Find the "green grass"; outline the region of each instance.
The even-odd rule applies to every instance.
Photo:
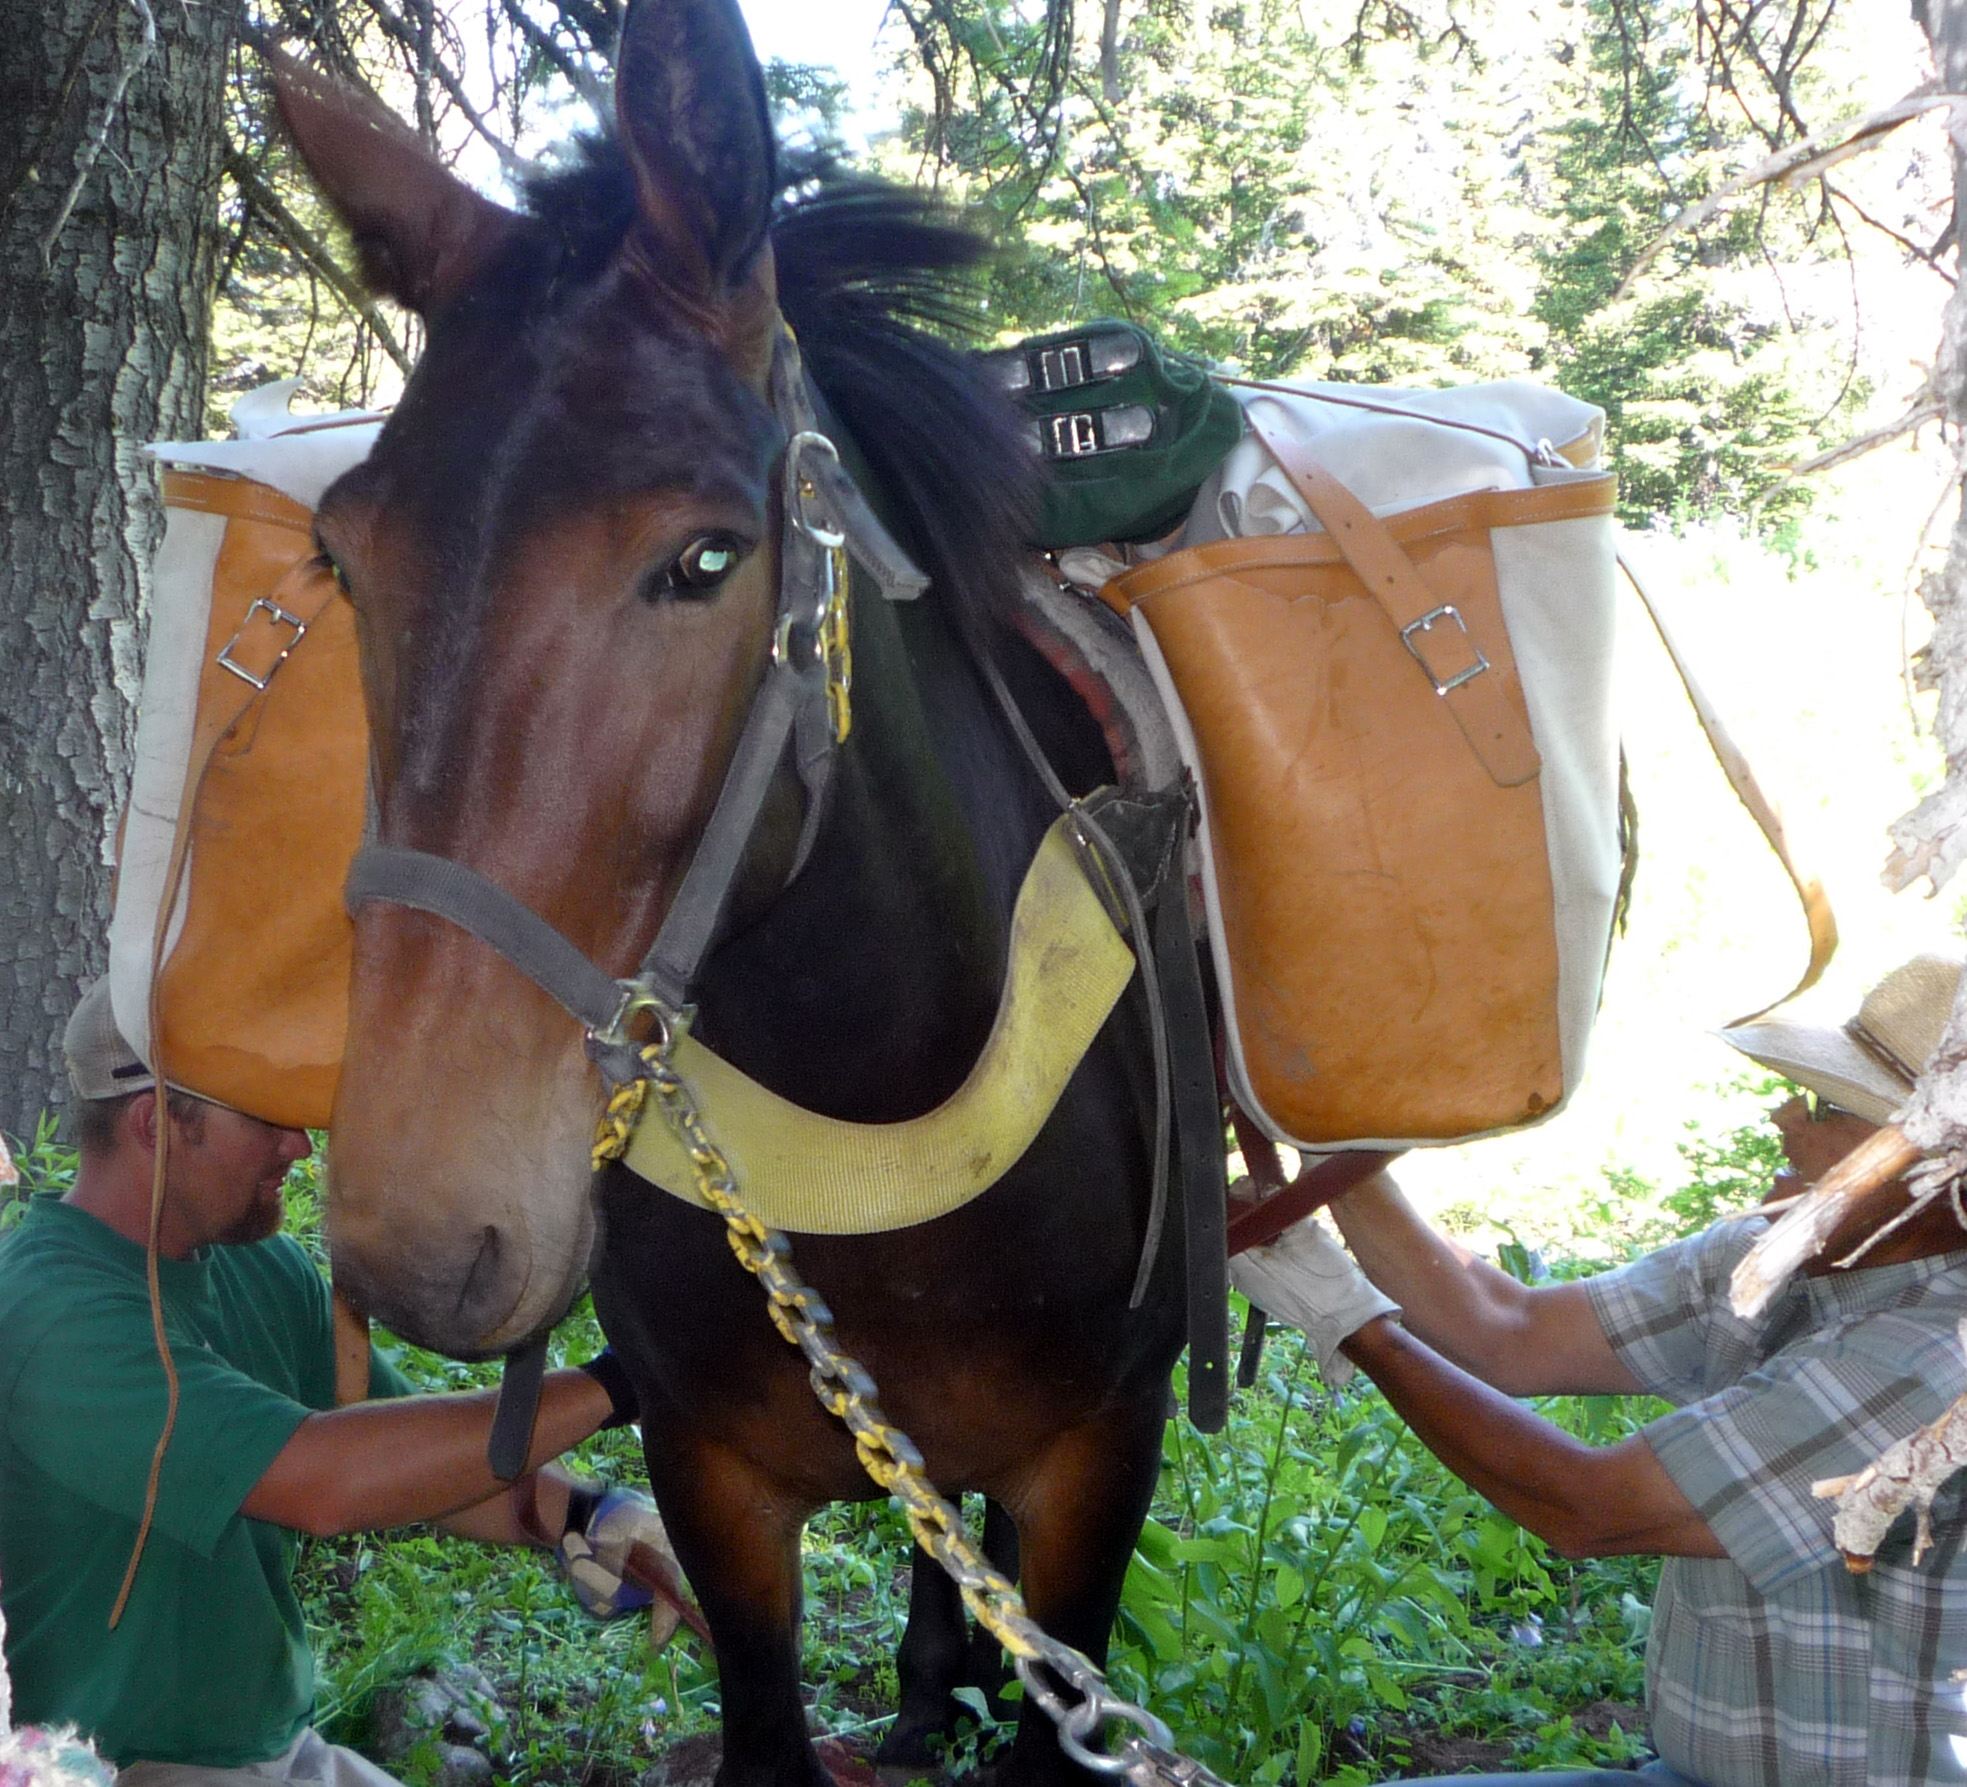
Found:
[[[1404,1767],[1410,1733],[1432,1730],[1507,1745],[1510,1768],[1612,1764],[1638,1752],[1633,1739],[1590,1736],[1571,1715],[1596,1701],[1637,1702],[1655,1561],[1563,1562],[1437,1465],[1362,1378],[1338,1395],[1323,1389],[1295,1332],[1272,1330],[1259,1384],[1237,1396],[1226,1432],[1209,1439],[1171,1421],[1155,1507],[1128,1575],[1111,1658],[1114,1685],[1167,1719],[1181,1745],[1233,1783],[1262,1787],[1380,1780]],[[493,1679],[505,1710],[489,1744],[501,1779],[522,1787],[627,1787],[666,1743],[716,1726],[720,1708],[714,1665],[687,1632],[651,1660],[638,1619],[601,1627],[586,1619],[544,1559],[416,1530],[303,1544],[298,1583],[320,1666],[320,1723],[332,1738],[361,1745],[374,1695],[424,1667],[469,1660]],[[879,1502],[826,1510],[807,1529],[804,1677],[815,1730],[877,1741],[895,1696],[893,1653],[907,1608],[907,1533],[895,1507]],[[1763,1132],[1750,1128],[1685,1144],[1690,1186],[1633,1225],[1635,1187],[1612,1180],[1590,1219],[1595,1246],[1547,1263],[1517,1242],[1504,1243],[1501,1263],[1523,1276],[1584,1273],[1755,1198],[1771,1164]],[[1569,1430],[1598,1444],[1628,1435],[1652,1412],[1639,1398],[1553,1398],[1540,1406]],[[497,1368],[449,1361],[378,1335],[410,1380],[433,1391],[489,1384]],[[296,1167],[288,1192],[291,1231],[321,1259],[319,1166],[313,1159]],[[576,1466],[631,1481],[642,1475],[634,1440],[608,1433],[573,1454]],[[45,1130],[22,1155],[23,1191],[65,1186],[73,1161]],[[948,1765],[966,1774],[1008,1735],[980,1698]],[[555,1361],[587,1357],[602,1339],[585,1302],[555,1335]],[[419,1753],[403,1769],[420,1783],[435,1758]],[[0,1231],[19,1213],[19,1199],[0,1201]]]

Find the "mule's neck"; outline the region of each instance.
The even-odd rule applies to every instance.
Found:
[[[852,599],[853,727],[835,769],[824,818],[805,870],[781,897],[713,952],[701,986],[699,1033],[735,1064],[806,1108],[860,1121],[896,1121],[932,1108],[959,1085],[988,1033],[1000,992],[1009,906],[1051,811],[934,590],[916,604],[890,606],[867,579],[856,576]]]

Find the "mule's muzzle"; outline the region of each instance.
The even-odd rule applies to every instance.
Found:
[[[355,1220],[338,1219],[332,1224],[331,1253],[336,1286],[366,1315],[412,1343],[459,1359],[482,1359],[508,1352],[555,1324],[579,1292],[592,1240],[591,1218],[574,1233],[543,1248],[522,1226],[493,1221],[462,1229],[433,1228],[419,1235],[398,1220],[385,1231]]]

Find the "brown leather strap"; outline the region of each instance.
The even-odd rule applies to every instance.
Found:
[[[1542,764],[1524,717],[1511,702],[1500,675],[1475,646],[1456,607],[1438,602],[1404,551],[1377,518],[1295,438],[1265,425],[1255,414],[1248,415],[1249,425],[1285,472],[1368,592],[1375,598],[1439,696],[1443,698],[1472,750],[1499,787],[1513,787],[1536,778]]]
[[[161,985],[172,921],[177,910],[189,856],[198,797],[208,769],[224,741],[240,726],[293,646],[337,592],[332,582],[315,576],[308,560],[297,562],[265,600],[253,604],[224,652],[240,677],[237,700],[200,704],[196,717],[176,826],[153,928],[149,992],[150,1066],[161,1088],[170,1084],[170,1069],[165,1059]],[[167,1387],[165,1419],[153,1453],[138,1531],[108,1624],[115,1630],[125,1609],[152,1527],[162,1467],[178,1414],[179,1382],[163,1320],[157,1268],[158,1227],[169,1155],[171,1125],[164,1119],[157,1126],[147,1264],[154,1336]],[[298,594],[312,579],[322,586],[308,602]],[[269,607],[288,619],[277,622],[260,617]],[[341,1385],[341,1366],[337,1359],[337,1392]]]
[[[1749,1024],[1816,984],[1834,954],[1839,940],[1835,916],[1820,878],[1801,867],[1794,857],[1779,806],[1767,793],[1703,689],[1622,545],[1618,553],[1619,565],[1649,615],[1678,676],[1711,749],[1730,784],[1776,856],[1796,892],[1803,911],[1809,939],[1809,956],[1801,978],[1786,994],[1755,1011],[1730,1021],[1728,1028]]]
[[[165,470],[162,476],[163,496],[168,506],[218,514],[228,518],[258,521],[312,535],[313,511],[270,486],[248,478],[173,467]]]
[[[1284,1230],[1378,1172],[1400,1156],[1401,1151],[1347,1150],[1324,1156],[1307,1156],[1298,1177],[1286,1182],[1278,1148],[1231,1097],[1227,1105],[1238,1148],[1259,1198],[1255,1203],[1231,1203],[1225,1248],[1230,1257],[1275,1241]]]

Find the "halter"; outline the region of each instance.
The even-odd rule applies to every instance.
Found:
[[[912,600],[928,583],[862,498],[816,415],[796,344],[788,330],[780,338],[772,369],[773,408],[785,432],[780,586],[769,659],[702,838],[655,938],[633,978],[614,979],[525,903],[474,869],[447,857],[392,844],[366,843],[352,860],[344,895],[350,914],[376,898],[444,917],[494,950],[568,1010],[585,1029],[587,1052],[612,1088],[646,1077],[630,1028],[645,1013],[662,1029],[681,1021],[778,768],[790,744],[806,796],[804,819],[789,880],[803,868],[817,833],[837,749],[851,727],[847,610],[849,552],[870,572],[890,600]]]

